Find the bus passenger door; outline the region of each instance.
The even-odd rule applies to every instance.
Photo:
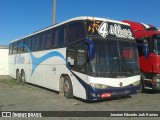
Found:
[[[69,69],[71,70],[73,75],[71,75],[72,82],[73,86],[73,89],[74,95],[78,96],[82,98],[85,98],[85,94],[83,93],[87,93],[86,92],[84,88],[80,82],[78,81],[80,80],[86,83],[88,83],[88,77],[87,72],[88,74],[87,70],[88,72],[87,65],[87,44],[86,46],[84,42],[81,42],[81,43],[71,46],[67,48],[67,61],[69,65]],[[83,91],[85,92],[82,92]]]

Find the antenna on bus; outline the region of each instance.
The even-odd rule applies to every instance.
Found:
[[[52,20],[52,24],[53,26],[56,22],[56,0],[53,0],[53,13]]]

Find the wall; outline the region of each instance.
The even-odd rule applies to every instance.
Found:
[[[1,48],[0,46],[0,75],[9,75],[8,66],[8,53],[9,49],[7,48]]]

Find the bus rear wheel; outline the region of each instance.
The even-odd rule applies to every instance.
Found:
[[[21,72],[21,80],[24,84],[25,82],[25,73],[23,69]]]
[[[16,70],[16,78],[17,82],[18,82],[22,81],[20,79],[20,74],[19,70]]]
[[[64,79],[63,89],[64,91],[64,96],[69,99],[72,99],[73,97],[73,89],[71,81],[69,77],[70,76],[65,76]]]

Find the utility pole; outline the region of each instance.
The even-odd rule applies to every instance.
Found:
[[[53,0],[53,12],[52,21],[52,25],[56,24],[56,0]]]

